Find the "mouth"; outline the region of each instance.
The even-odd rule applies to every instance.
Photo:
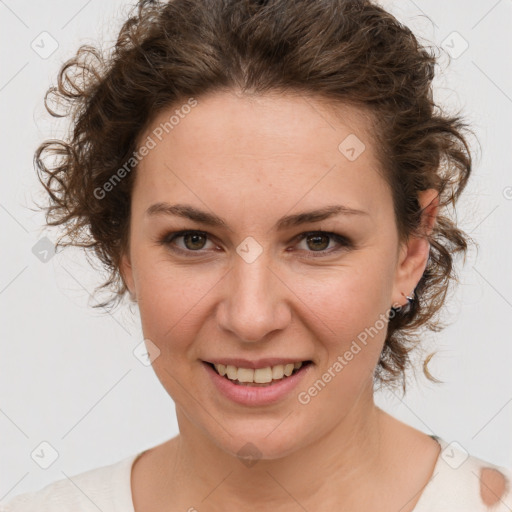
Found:
[[[207,365],[216,373],[233,384],[241,386],[252,387],[268,387],[284,381],[301,371],[313,363],[310,359],[305,361],[298,361],[293,363],[281,364],[259,368],[251,368],[237,367],[233,365],[226,365],[218,363],[213,363],[206,361],[202,361]]]

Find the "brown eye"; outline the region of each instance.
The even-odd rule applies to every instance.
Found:
[[[206,242],[206,238],[203,234],[193,233],[189,233],[182,236],[186,249],[195,250],[202,249]]]
[[[178,232],[170,233],[160,239],[159,243],[167,247],[171,250],[180,253],[200,253],[205,247],[208,242],[208,234],[200,231],[182,231]],[[183,242],[178,243],[179,239]]]
[[[305,242],[306,247],[305,252],[311,255],[307,257],[315,257],[328,256],[335,253],[353,248],[352,242],[346,237],[333,233],[321,231],[313,232],[304,233],[298,236],[299,242]],[[328,250],[330,243],[334,242],[335,246]]]
[[[315,251],[319,250],[321,251],[326,249],[329,245],[330,237],[325,234],[316,234],[312,235],[308,235],[306,238],[307,243],[310,248]]]
[[[326,256],[353,248],[353,243],[346,237],[333,233],[321,231],[309,232],[300,234],[296,238],[299,242],[305,241],[306,248],[301,252],[309,253],[311,257],[317,257]],[[157,242],[176,253],[186,256],[203,256],[208,249],[207,244],[209,240],[212,243],[207,232],[193,230],[169,233],[160,238]],[[332,241],[335,245],[329,249]],[[214,243],[212,249],[216,248]],[[179,239],[183,242],[178,243]]]

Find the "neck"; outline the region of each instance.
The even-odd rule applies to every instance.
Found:
[[[334,506],[341,497],[347,506],[352,503],[360,505],[362,493],[368,490],[373,495],[378,486],[384,470],[385,451],[383,432],[383,411],[374,405],[372,392],[361,395],[350,411],[335,428],[284,457],[270,460],[261,459],[248,466],[239,459],[221,449],[195,425],[177,407],[177,414],[181,433],[175,440],[175,451],[169,468],[170,476],[166,478],[167,492],[171,491],[168,486],[170,481],[181,497],[187,495],[188,503],[204,504],[210,511],[225,510],[225,504],[245,510],[271,506],[274,511],[289,510],[292,503],[303,506],[307,510],[324,510]],[[204,502],[198,502],[199,496]]]

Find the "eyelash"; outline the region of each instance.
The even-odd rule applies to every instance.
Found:
[[[336,250],[306,251],[314,254],[311,256],[307,256],[313,258],[324,257],[339,252],[353,248],[353,243],[347,238],[341,235],[335,233],[323,231],[309,231],[298,235],[293,241],[300,242],[310,235],[326,235],[342,246]],[[200,249],[196,251],[182,249],[172,245],[172,242],[178,238],[180,238],[188,234],[196,234],[208,237],[209,236],[207,232],[196,230],[182,230],[182,231],[167,233],[157,241],[158,243],[167,247],[172,251],[180,254],[184,254],[188,257],[195,257],[193,256],[188,256],[192,253],[200,253],[206,250]]]

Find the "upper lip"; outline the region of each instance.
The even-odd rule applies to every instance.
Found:
[[[226,366],[231,365],[240,368],[249,368],[253,369],[269,367],[279,365],[284,365],[297,362],[303,362],[310,361],[310,359],[304,358],[284,358],[275,357],[271,358],[265,358],[253,360],[250,360],[242,358],[214,358],[203,361],[214,364],[222,364]]]

